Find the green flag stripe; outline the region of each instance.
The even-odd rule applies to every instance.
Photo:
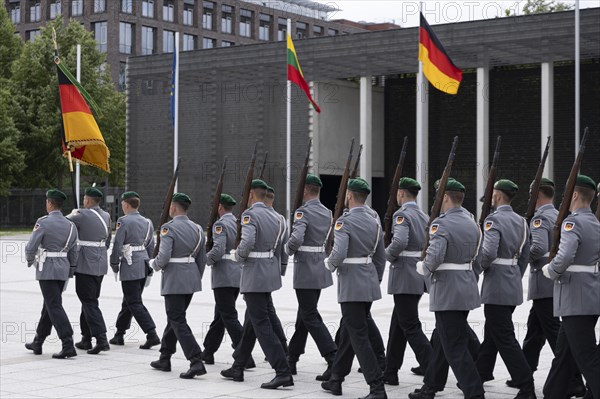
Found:
[[[295,53],[289,49],[288,48],[287,55],[288,55],[287,58],[288,65],[290,65],[293,67],[303,76],[301,72],[297,58]]]

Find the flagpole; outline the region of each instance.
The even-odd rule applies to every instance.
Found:
[[[426,213],[428,209],[429,194],[428,171],[428,101],[427,92],[428,84],[424,76],[422,63],[419,59],[418,64],[417,86],[416,101],[417,99],[416,113],[416,174],[417,180],[421,182],[422,188],[419,197],[419,205]],[[419,6],[420,16],[423,4],[421,2]],[[419,29],[419,47],[420,45],[420,27]],[[419,27],[422,25],[419,22]]]
[[[575,5],[575,155],[576,157],[579,150],[580,140],[579,135],[580,137],[580,13],[579,0],[575,0]]]
[[[174,152],[173,157],[173,170],[177,169],[178,157],[178,145],[179,133],[178,129],[179,115],[178,108],[179,110],[179,32],[175,32],[175,44],[174,48],[176,60],[175,61],[174,96],[174,139],[173,148]],[[178,192],[178,180],[176,180],[174,187],[174,192]]]
[[[286,199],[286,218],[289,229],[290,227],[291,205],[291,80],[286,79],[287,84],[286,123]],[[287,19],[287,26],[286,35],[291,35],[291,19]],[[287,61],[286,64],[286,77],[287,75]],[[286,58],[287,56],[287,49],[286,51]],[[287,43],[287,36],[286,41]]]
[[[77,204],[77,208],[79,208],[80,190],[80,164],[79,160],[76,160],[75,165],[75,190],[76,196],[74,200]],[[76,78],[79,83],[81,83],[81,45],[77,43],[77,61]]]

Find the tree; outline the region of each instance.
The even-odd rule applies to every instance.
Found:
[[[82,50],[81,75],[82,84],[99,106],[101,113],[95,117],[111,152],[110,160],[112,173],[108,177],[111,185],[124,185],[125,103],[124,94],[118,92],[111,80],[108,68],[105,64],[105,55],[97,50],[95,41],[91,33],[83,28],[79,22],[73,20],[65,25],[60,17],[46,25],[34,42],[27,42],[24,46],[19,58],[14,61],[12,67],[12,89],[17,107],[14,118],[17,129],[23,132],[18,146],[26,153],[25,161],[26,167],[21,174],[19,181],[21,187],[36,187],[63,186],[64,177],[68,174],[67,161],[62,157],[61,140],[63,135],[56,67],[53,60],[54,48],[52,37],[52,27],[56,32],[61,62],[75,75],[76,65],[76,45],[80,43]],[[81,166],[82,182],[103,180],[108,176],[97,168]]]
[[[555,0],[527,0],[522,10],[525,15],[556,12],[571,10],[573,6],[564,2]],[[507,9],[505,11],[507,16],[515,16],[514,10]]]

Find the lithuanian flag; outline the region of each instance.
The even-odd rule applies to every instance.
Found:
[[[292,41],[291,36],[287,33],[287,66],[288,80],[294,83],[302,89],[313,106],[317,113],[320,113],[320,108],[311,95],[309,87],[303,75],[297,56],[294,45]]]
[[[423,65],[423,71],[428,80],[435,88],[448,94],[457,94],[460,83],[462,80],[462,70],[455,66],[437,37],[421,12],[420,17],[419,42],[419,59]]]
[[[77,159],[83,164],[89,165],[110,172],[108,159],[110,155],[109,149],[106,145],[101,132],[84,97],[95,107],[95,104],[87,92],[63,65],[58,60],[57,68],[64,135],[63,154],[70,150],[72,157]]]

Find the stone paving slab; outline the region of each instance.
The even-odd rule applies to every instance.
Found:
[[[177,375],[188,368],[188,364],[180,350],[174,356],[172,362],[173,371],[169,373],[153,370],[148,364],[158,358],[158,346],[151,350],[141,350],[137,347],[146,340],[135,321],[125,338],[125,346],[111,346],[111,351],[94,356],[78,350],[78,357],[66,360],[52,360],[51,354],[60,350],[60,343],[54,331],[43,346],[43,355],[35,356],[24,348],[24,344],[33,338],[42,304],[42,298],[34,271],[26,267],[23,251],[28,235],[0,237],[0,310],[2,327],[0,349],[0,398],[193,398],[331,398],[313,378],[327,367],[313,341],[309,339],[305,355],[301,356],[294,387],[272,391],[260,389],[260,384],[270,380],[274,375],[259,346],[252,352],[258,367],[245,372],[245,381],[240,383],[225,380],[218,374],[221,370],[230,367],[233,361],[231,343],[227,335],[221,348],[215,355],[216,365],[207,365],[208,374],[191,380],[181,380]],[[210,269],[207,268],[203,281],[204,291],[196,294],[188,311],[188,321],[198,340],[201,344],[212,319],[214,304],[210,283]],[[293,270],[291,266],[281,289],[273,294],[274,302],[288,339],[292,337],[297,307],[296,297],[292,287]],[[105,277],[100,302],[110,336],[116,331],[114,325],[122,299],[121,289],[111,273]],[[406,398],[408,393],[422,385],[422,379],[410,373],[410,367],[418,365],[411,350],[407,349],[403,369],[399,372],[400,385],[396,387],[386,386],[389,398]],[[144,294],[145,303],[161,332],[166,322],[164,303],[160,293],[160,276],[156,276]],[[386,342],[394,298],[385,294],[387,287],[387,270],[382,285],[383,299],[374,303],[372,313]],[[494,373],[496,380],[485,385],[487,399],[513,398],[517,391],[504,385],[509,375],[500,357]],[[332,333],[336,330],[341,316],[336,297],[336,289],[333,287],[323,291],[320,303],[322,317]],[[353,371],[343,385],[343,398],[352,398],[367,395],[368,388],[361,374],[357,373],[358,363],[355,359]],[[80,307],[72,280],[63,296],[64,307],[74,327],[76,341],[80,337],[78,324]],[[539,398],[552,358],[551,350],[546,345],[542,352],[539,370],[534,374]],[[518,338],[521,343],[526,333],[526,324],[530,303],[517,307],[513,317]],[[428,311],[428,295],[420,302],[420,312],[424,330],[429,337],[435,325],[433,314]],[[469,322],[482,340],[484,317],[482,308],[470,313]],[[463,396],[456,386],[456,381],[451,371],[446,390],[436,396],[445,398],[459,398]],[[238,301],[238,313],[243,317],[245,304],[241,297]]]

